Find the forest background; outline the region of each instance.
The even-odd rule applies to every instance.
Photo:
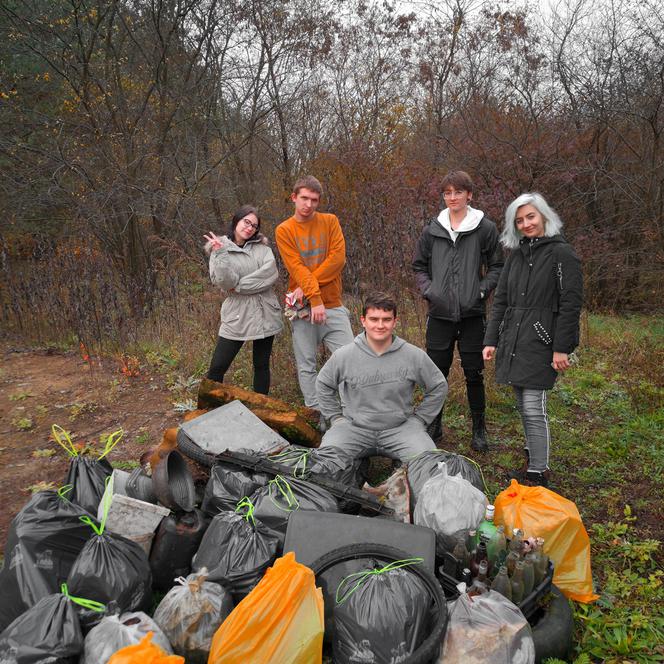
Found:
[[[322,208],[339,215],[348,246],[344,283],[357,330],[357,307],[363,293],[376,287],[393,292],[400,303],[401,335],[420,345],[426,313],[415,287],[409,263],[422,226],[442,208],[441,178],[451,169],[467,169],[477,184],[473,203],[501,226],[506,205],[523,191],[540,190],[562,217],[565,234],[583,260],[585,296],[580,363],[552,392],[551,413],[559,491],[577,502],[590,531],[601,602],[591,607],[576,605],[578,654],[599,661],[663,661],[664,622],[655,607],[664,601],[660,547],[664,476],[664,327],[661,293],[664,265],[664,5],[658,0],[553,0],[552,4],[461,0],[396,3],[349,0],[0,0],[0,340],[15,347],[77,349],[91,369],[99,357],[117,357],[125,381],[141,373],[160,372],[183,401],[190,397],[209,360],[218,328],[219,294],[209,285],[202,235],[208,231],[223,232],[234,209],[249,201],[260,208],[266,234],[291,213],[290,193],[293,181],[304,172],[316,175],[326,188]],[[490,489],[495,495],[518,460],[520,433],[510,393],[495,386],[488,370],[492,448]],[[13,438],[34,439],[51,418],[49,402],[31,414],[25,386],[7,397],[21,413],[7,415]],[[299,400],[287,329],[278,339],[273,356],[273,394],[288,400]],[[467,453],[467,422],[459,369],[455,366],[446,418],[446,442]],[[230,381],[251,386],[250,359],[243,350]],[[133,433],[145,445],[145,432]]]

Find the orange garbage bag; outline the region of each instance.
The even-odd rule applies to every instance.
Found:
[[[180,656],[166,654],[163,649],[151,642],[153,634],[153,632],[150,632],[137,644],[125,647],[119,650],[108,660],[108,664],[185,664],[185,659]]]
[[[593,593],[590,559],[590,541],[575,503],[544,487],[531,487],[520,485],[516,480],[512,480],[510,486],[499,494],[495,501],[495,524],[504,525],[507,532],[511,532],[513,528],[521,528],[527,537],[541,537],[545,540],[544,551],[554,563],[554,574],[553,581],[567,597],[579,602],[588,603],[597,600],[599,596]]]
[[[321,590],[315,587],[315,576],[309,568],[296,562],[294,553],[290,552],[277,560],[254,589],[239,603],[218,629],[213,637],[208,664],[314,664],[321,664],[324,627],[324,604]]]

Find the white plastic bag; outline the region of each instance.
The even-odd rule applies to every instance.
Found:
[[[439,472],[426,481],[421,490],[413,517],[414,523],[432,528],[436,533],[438,554],[442,555],[445,551],[452,551],[456,542],[455,535],[461,531],[477,528],[483,519],[487,502],[487,496],[460,475],[448,475],[446,463],[438,463]]]
[[[233,609],[233,601],[230,593],[219,584],[207,581],[207,570],[203,567],[200,572],[190,574],[186,579],[182,578],[176,579],[176,584],[166,595],[158,606],[154,614],[154,619],[168,637],[176,654],[185,656],[187,664],[206,664],[213,636],[221,624]]]
[[[121,615],[113,615],[104,617],[99,624],[92,628],[85,638],[84,651],[79,664],[106,664],[113,654],[127,646],[139,644],[148,632],[154,632],[152,642],[160,647],[168,654],[174,654],[167,638],[154,620],[142,612],[128,612]]]
[[[530,626],[518,607],[499,593],[491,590],[484,594],[471,596],[464,593],[455,601],[451,603],[446,634],[438,664],[477,664],[489,662],[493,664],[535,664],[535,648]]]

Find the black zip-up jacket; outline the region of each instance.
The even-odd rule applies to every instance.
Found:
[[[503,251],[498,239],[498,232],[495,224],[484,216],[473,230],[460,232],[454,243],[447,230],[435,219],[431,220],[424,229],[420,237],[412,265],[417,285],[422,295],[428,302],[430,317],[457,322],[464,318],[485,314],[485,299],[496,286],[504,263]]]
[[[534,389],[552,389],[558,373],[551,366],[554,351],[569,354],[576,348],[579,338],[579,322],[583,296],[582,272],[580,262],[573,249],[560,234],[555,236],[521,240],[519,247],[510,253],[496,290],[484,340],[484,345],[496,347],[496,379],[498,383]]]

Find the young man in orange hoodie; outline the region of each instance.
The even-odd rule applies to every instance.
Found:
[[[342,284],[341,275],[345,262],[345,242],[338,219],[335,215],[317,212],[323,188],[314,176],[305,176],[295,183],[291,197],[294,204],[294,215],[282,222],[276,229],[276,242],[283,261],[289,273],[289,291],[293,291],[298,299],[307,298],[311,308],[310,317],[292,320],[292,335],[299,382],[306,406],[319,410],[316,388],[318,347],[322,341],[330,352],[353,341],[353,336],[348,311],[342,304]]]

